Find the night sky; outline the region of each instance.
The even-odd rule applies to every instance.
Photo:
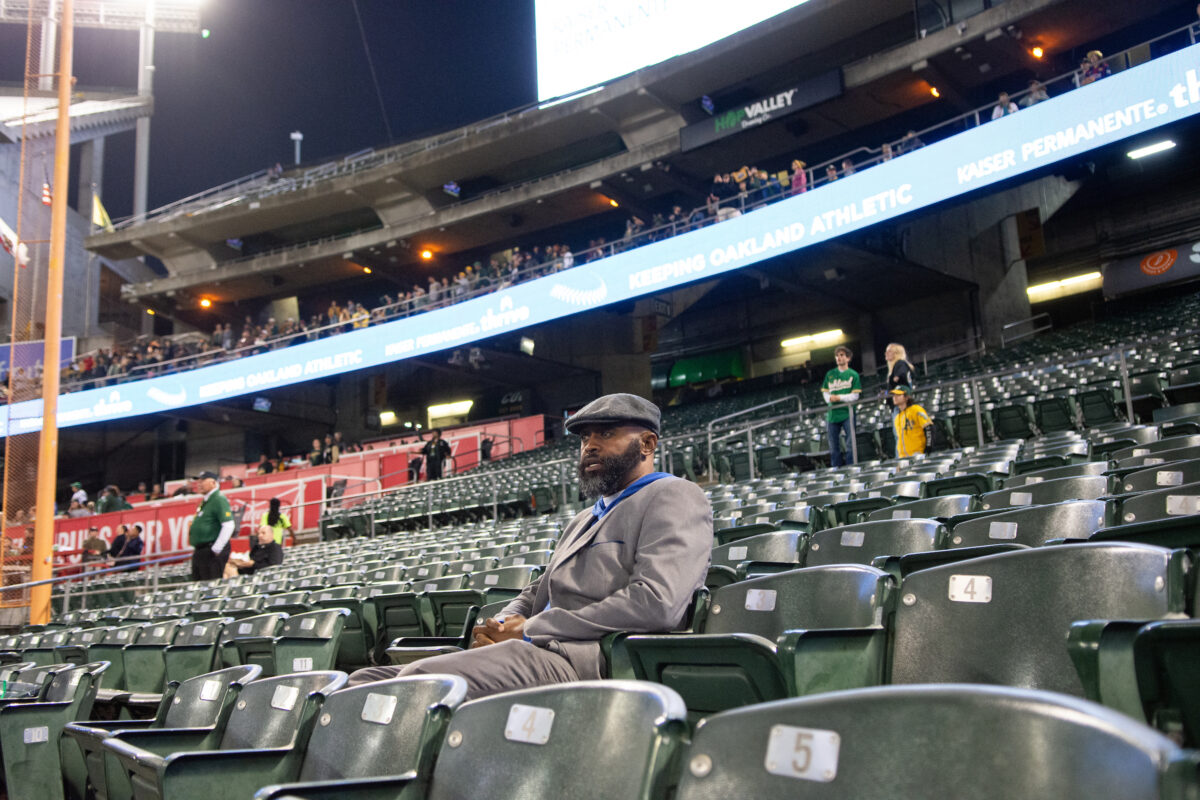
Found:
[[[351,0],[203,0],[201,25],[211,30],[211,36],[159,33],[156,40],[149,202],[150,209],[279,162],[289,167],[294,159],[290,131],[303,132],[302,161],[311,164],[389,142],[388,124],[394,143],[444,130],[530,103],[536,98],[533,0],[439,0],[435,2],[357,0],[383,102],[381,109]],[[74,68],[80,87],[136,87],[137,33],[78,29]],[[114,219],[132,213],[133,133],[108,138],[104,202]],[[25,28],[17,24],[0,26],[0,82],[19,85],[24,69]]]

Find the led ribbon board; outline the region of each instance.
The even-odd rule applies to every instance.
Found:
[[[729,272],[848,233],[1189,117],[1200,111],[1200,44],[1131,69],[808,192],[727,221],[438,310],[300,345],[177,374],[64,395],[59,400],[58,425],[64,427],[148,414],[225,399],[428,354]],[[7,418],[0,421],[0,434],[34,432],[41,428],[41,400],[7,405]]]

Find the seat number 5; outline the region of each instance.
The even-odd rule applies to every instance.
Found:
[[[775,775],[819,782],[832,782],[836,776],[840,744],[840,735],[833,731],[803,728],[783,725],[776,725],[771,728],[765,761],[766,771]]]

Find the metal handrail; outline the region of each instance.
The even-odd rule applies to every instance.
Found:
[[[1005,346],[1053,329],[1052,319],[1048,313],[1043,312],[1025,319],[1019,320],[1003,325],[1001,331],[1001,347]],[[1032,324],[1032,328],[1028,331],[1015,334],[1009,337],[1008,333],[1009,329]],[[1039,321],[1044,320],[1044,325]]]

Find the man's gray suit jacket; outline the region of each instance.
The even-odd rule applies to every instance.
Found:
[[[679,628],[694,591],[704,585],[714,540],[711,507],[701,488],[686,480],[670,477],[655,480],[627,498],[594,523],[591,508],[579,513],[566,527],[543,575],[529,586],[501,612],[526,616],[525,634],[533,643],[566,657],[583,680],[602,677],[606,669],[598,640],[614,631],[665,632]]]

